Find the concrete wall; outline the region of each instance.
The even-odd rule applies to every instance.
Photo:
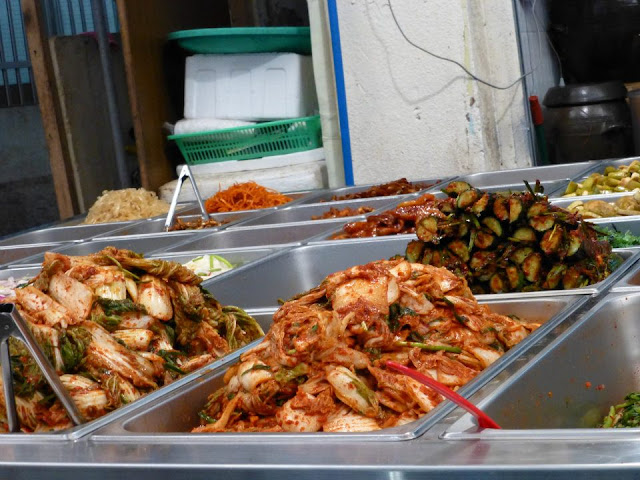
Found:
[[[521,82],[507,90],[497,90],[473,81],[457,66],[424,53],[406,42],[392,18],[388,0],[352,0],[338,2],[355,182],[359,184],[387,180],[404,176],[414,179],[461,173],[531,166],[531,150],[528,119]],[[512,0],[392,0],[395,14],[406,35],[415,43],[439,55],[454,58],[480,77],[502,86],[510,83],[521,75]]]
[[[0,182],[0,236],[57,220],[58,214],[43,128],[38,106],[0,108],[0,165],[2,165],[2,174]]]

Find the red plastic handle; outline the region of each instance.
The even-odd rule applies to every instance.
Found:
[[[386,366],[392,369],[404,374],[414,379],[431,388],[470,413],[476,418],[480,427],[485,428],[501,429],[501,427],[490,417],[467,400],[441,383],[422,373],[393,361],[386,361]]]

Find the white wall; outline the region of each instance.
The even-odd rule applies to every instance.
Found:
[[[457,66],[430,56],[407,43],[393,21],[387,0],[338,0],[338,4],[355,183],[360,184],[378,182],[405,176],[411,179],[425,179],[443,175],[531,166],[528,113],[525,109],[525,99],[520,83],[507,91],[495,90],[472,80]],[[506,85],[521,76],[512,0],[392,0],[397,19],[408,37],[417,44],[440,55],[456,59],[477,75],[499,85]]]

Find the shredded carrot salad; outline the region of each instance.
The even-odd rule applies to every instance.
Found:
[[[254,182],[247,182],[245,183],[237,183],[226,189],[218,192],[205,201],[205,209],[210,213],[234,211],[260,209],[272,207],[284,204],[292,201],[292,198],[282,194],[276,191],[262,186]]]

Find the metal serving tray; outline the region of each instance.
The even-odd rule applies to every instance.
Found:
[[[0,241],[0,246],[8,246],[38,244],[45,244],[80,241],[113,232],[123,228],[128,224],[132,224],[136,222],[120,222],[91,225],[83,225],[64,227],[57,227],[33,230],[26,232],[17,234]]]
[[[632,196],[634,194],[630,193],[615,193],[604,195],[583,196],[577,197],[568,197],[551,199],[550,203],[558,207],[565,209],[575,201],[582,201],[586,202],[594,200],[602,200],[608,203],[612,203],[618,200],[618,199]],[[640,211],[638,211],[637,215],[622,215],[613,217],[593,218],[585,218],[586,221],[593,222],[599,224],[616,222],[619,220],[623,220],[627,219],[632,220],[636,220],[640,219]]]
[[[404,254],[407,243],[416,237],[412,235],[398,235],[399,236],[362,239],[351,241],[324,242],[320,244],[310,244],[276,253],[247,266],[227,273],[223,279],[212,278],[204,283],[222,303],[238,305],[248,309],[260,309],[277,307],[279,298],[285,300],[320,284],[327,275],[355,266],[382,259]],[[551,290],[538,292],[477,295],[476,298],[484,300],[532,298],[565,295],[590,295],[602,291],[615,282],[638,257],[640,252],[629,250],[617,250],[624,260],[623,264],[605,280],[592,286],[568,290]]]
[[[245,212],[233,212],[217,214],[209,214],[210,218],[220,222],[228,222],[216,227],[210,227],[205,229],[183,230],[168,232],[165,231],[165,218],[150,220],[145,220],[117,230],[113,232],[108,232],[101,235],[97,235],[98,238],[114,238],[131,235],[159,234],[170,235],[179,235],[188,232],[203,232],[203,234],[211,233],[227,227],[228,225],[240,222],[248,218],[260,215],[259,211],[247,211]],[[200,215],[180,215],[175,217],[187,222],[195,221],[202,218]]]
[[[363,264],[376,260],[389,258],[397,254],[403,255],[408,242],[416,236],[412,235],[399,235],[395,236],[330,242],[314,245],[308,245],[282,251],[256,262],[250,266],[232,271],[227,274],[224,282],[214,278],[204,282],[205,286],[215,292],[216,298],[223,303],[240,305],[247,309],[274,308],[278,306],[278,299],[286,299],[317,286],[327,275],[355,265]]]
[[[590,162],[591,166],[589,169],[578,174],[571,178],[574,182],[580,183],[593,173],[604,173],[605,168],[609,166],[617,167],[625,165],[628,165],[635,160],[640,160],[640,157],[628,157],[630,158],[612,159],[601,160]],[[591,197],[597,197],[601,195],[607,196],[608,195],[616,195],[618,192],[613,192],[610,194],[588,195],[584,195],[572,197],[562,197],[565,191],[558,191],[555,196],[570,199],[583,199],[581,198],[591,199]],[[630,192],[619,192],[620,193],[632,193]]]
[[[128,249],[145,255],[159,250],[163,250],[170,247],[203,235],[196,232],[181,232],[181,235],[159,235],[135,236],[107,239],[102,239],[72,244],[49,246],[40,250],[31,256],[14,263],[17,265],[27,265],[40,264],[44,259],[44,252],[52,250],[67,255],[81,256],[95,253],[109,246],[124,249]]]
[[[636,249],[614,249],[613,252],[619,255],[623,260],[622,264],[603,281],[584,287],[572,289],[560,290],[551,290],[532,292],[517,292],[498,294],[488,294],[474,295],[478,300],[492,298],[496,297],[501,298],[520,298],[524,297],[529,298],[551,295],[583,294],[588,295],[598,294],[605,291],[621,279],[624,275],[637,261],[640,257],[640,250]]]
[[[337,202],[331,202],[329,205],[325,204],[315,204],[301,205],[280,209],[266,215],[250,219],[237,225],[242,227],[249,226],[267,225],[284,223],[305,222],[313,221],[316,222],[325,222],[334,221],[337,219],[312,220],[311,216],[319,216],[326,212],[331,208],[341,209],[348,208],[356,209],[362,206],[368,206],[374,208],[374,211],[390,208],[398,202],[397,197],[376,197],[378,198]],[[349,217],[339,217],[346,222],[360,220],[364,218],[364,213]],[[235,229],[235,225],[230,227]]]
[[[329,204],[327,208],[331,207],[334,202],[341,202],[346,200],[340,200],[334,201],[330,199],[334,196],[340,196],[362,192],[374,186],[380,185],[382,183],[373,183],[369,184],[347,187],[343,187],[335,189],[329,189],[318,192],[317,194],[307,199],[300,201],[299,204],[321,203],[324,205]],[[419,191],[422,193],[438,190],[440,186],[456,177],[444,177],[439,179],[411,180],[411,183],[427,183],[432,185],[426,189]],[[349,200],[352,201],[367,201],[376,198],[385,198],[392,199],[405,198],[406,195],[394,195],[396,196],[377,197]],[[415,195],[417,192],[407,195]]]
[[[511,184],[483,187],[479,187],[481,190],[495,193],[502,192],[521,192],[526,190],[526,185],[522,182],[518,184]],[[568,180],[557,180],[553,181],[541,181],[540,183],[544,190],[544,194],[551,196],[560,190],[564,191],[568,183]],[[534,188],[534,183],[530,183],[530,187]]]
[[[632,268],[628,269],[625,275],[624,275],[617,281],[612,285],[611,291],[616,292],[624,292],[633,291],[637,292],[640,291],[640,263],[632,266]]]
[[[640,236],[640,218],[634,217],[615,217],[606,219],[602,219],[602,221],[595,222],[598,228],[608,228],[622,233],[629,232],[634,235]]]
[[[472,400],[502,426],[503,430],[479,430],[473,421],[465,414],[447,430],[443,437],[449,440],[458,439],[483,440],[517,438],[532,439],[590,439],[594,441],[609,441],[630,435],[637,439],[640,434],[640,429],[600,429],[594,428],[608,412],[610,406],[621,403],[628,393],[640,390],[640,293],[611,293],[560,336],[546,338],[547,347],[508,379],[482,389]]]
[[[194,251],[186,253],[155,253],[148,256],[148,258],[154,258],[172,261],[184,264],[202,255],[209,254],[214,254],[223,257],[237,268],[244,266],[269,255],[275,251],[274,249],[262,248],[247,248],[245,249],[231,249],[198,251]]]
[[[196,239],[167,249],[168,252],[180,252],[196,250],[203,250],[237,248],[264,246],[268,247],[297,245],[326,231],[330,231],[345,223],[344,219],[328,222],[314,222],[265,226],[247,227],[238,227],[221,231],[204,236],[200,236]]]
[[[71,226],[85,226],[81,223],[87,218],[87,213],[83,213],[52,224],[50,226],[62,226],[66,227]],[[195,212],[199,211],[196,202],[183,202],[176,205],[176,212],[182,213],[193,210]],[[112,224],[119,225],[155,219],[166,218],[167,213],[153,217],[120,222],[112,222],[101,224],[88,224],[91,225],[101,225]]]
[[[517,189],[521,191],[524,187],[524,179],[533,186],[537,180],[544,182],[552,182],[572,179],[585,173],[594,168],[593,162],[582,162],[568,164],[543,166],[487,172],[483,172],[459,176],[454,180],[465,181],[477,188],[484,189],[491,187],[518,186]],[[551,193],[546,189],[547,194]]]
[[[15,444],[20,443],[33,444],[55,442],[63,442],[71,440],[76,440],[134,411],[139,407],[146,405],[176,390],[180,390],[186,385],[192,382],[198,383],[208,372],[220,370],[236,360],[240,354],[260,342],[259,338],[250,344],[234,351],[223,357],[201,368],[166,386],[160,388],[135,401],[87,423],[69,429],[45,433],[14,433],[0,434],[0,444]],[[265,331],[272,322],[272,313],[256,312],[252,314]]]
[[[129,415],[120,418],[92,436],[92,441],[105,441],[158,443],[221,442],[238,441],[250,443],[259,443],[291,439],[310,441],[328,441],[333,438],[348,441],[389,441],[408,440],[419,436],[436,423],[451,410],[452,406],[445,402],[419,420],[403,426],[374,432],[329,434],[320,433],[293,434],[289,433],[189,434],[190,430],[199,425],[198,411],[202,409],[209,395],[223,385],[223,376],[228,368],[224,367],[214,371],[168,396],[146,404]],[[560,322],[583,303],[583,297],[576,296],[539,299],[528,301],[502,301],[487,302],[495,312],[516,315],[545,322],[544,326],[508,352],[476,378],[458,391],[464,395],[469,395],[511,362],[548,329]]]
[[[37,258],[44,258],[42,254],[46,251],[57,249],[68,244],[64,244],[56,243],[54,244],[45,244],[5,247],[0,247],[0,265],[6,266],[9,265],[33,258],[32,264],[41,263],[42,260],[38,261]]]
[[[285,194],[294,200],[285,204],[274,207],[262,209],[245,210],[234,212],[217,213],[213,215],[230,215],[239,213],[248,214],[252,214],[254,215],[269,212],[274,210],[299,204],[302,202],[310,200],[323,191],[324,190],[311,190],[307,191],[286,193]],[[180,215],[199,215],[200,210],[196,202],[192,202],[188,207],[183,209]]]
[[[9,268],[0,270],[0,280],[6,280],[12,277],[16,280],[23,278],[32,278],[38,274],[41,270],[39,266],[32,266],[34,267],[29,267]]]

